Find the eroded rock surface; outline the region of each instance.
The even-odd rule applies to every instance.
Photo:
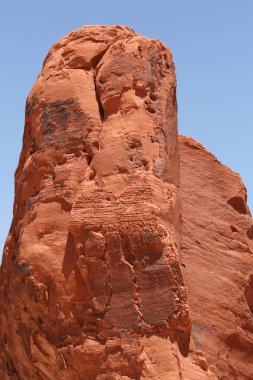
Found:
[[[45,60],[43,68],[27,100],[26,121],[22,151],[15,178],[16,184],[13,224],[5,245],[1,275],[1,370],[6,379],[123,379],[179,377],[181,353],[176,342],[183,334],[189,334],[190,324],[186,290],[179,263],[181,212],[178,193],[179,177],[179,164],[177,130],[176,86],[173,61],[169,49],[159,41],[141,37],[131,30],[122,26],[106,27],[83,27],[65,37],[53,46]],[[169,366],[162,364],[166,352],[171,358]],[[160,353],[160,344],[164,344],[164,352]]]
[[[0,378],[15,380],[94,380],[145,379],[178,380],[225,379],[250,378],[251,366],[245,363],[238,369],[244,357],[250,361],[251,339],[251,314],[253,306],[250,245],[253,237],[251,218],[245,201],[245,192],[239,179],[231,172],[221,181],[222,165],[215,171],[214,158],[196,143],[186,139],[181,141],[181,191],[183,202],[183,253],[184,275],[189,286],[192,322],[189,315],[188,296],[180,262],[182,220],[179,190],[179,160],[177,126],[176,84],[173,61],[169,49],[159,41],[140,36],[130,29],[120,26],[87,26],[71,33],[52,46],[27,101],[23,146],[15,178],[15,194],[13,222],[6,241],[0,275]],[[210,176],[202,168],[209,159],[212,170]],[[209,304],[199,305],[206,291]],[[222,354],[226,355],[227,367],[219,361]],[[204,162],[195,157],[200,149]],[[202,239],[207,246],[204,252],[200,247]],[[223,223],[228,223],[230,229],[225,231]],[[217,343],[223,350],[215,352]],[[234,303],[228,303],[228,292]],[[202,334],[204,327],[211,335]],[[213,269],[215,281],[210,277]],[[215,317],[211,322],[213,309]]]
[[[253,241],[252,229],[253,223],[246,201],[247,197],[245,187],[241,180],[240,176],[223,165],[208,151],[200,144],[192,139],[180,136],[181,175],[180,189],[182,199],[183,231],[181,258],[184,268],[184,277],[189,289],[189,300],[192,323],[192,335],[196,349],[201,351],[205,356],[210,369],[217,375],[218,379],[245,379],[249,380],[253,378]]]

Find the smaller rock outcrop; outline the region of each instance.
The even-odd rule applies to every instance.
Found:
[[[192,321],[192,337],[196,348],[204,354],[209,367],[218,379],[253,379],[253,315],[252,311],[253,301],[253,241],[252,230],[253,222],[247,204],[247,196],[245,187],[239,175],[220,163],[213,155],[200,144],[191,138],[180,136],[181,178],[180,188],[182,200],[183,233],[181,257],[184,268],[183,272],[189,291],[189,299]]]

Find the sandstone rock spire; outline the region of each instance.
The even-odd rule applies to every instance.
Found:
[[[173,61],[169,50],[162,42],[139,36],[130,29],[119,26],[108,27],[88,26],[72,32],[54,45],[47,56],[40,74],[27,100],[23,146],[15,178],[15,197],[13,223],[5,245],[1,276],[1,362],[3,373],[13,379],[86,379],[119,378],[136,378],[157,376],[148,357],[147,351],[172,332],[190,332],[190,324],[186,291],[180,267],[179,256],[181,233],[181,213],[178,193],[179,179],[179,164],[177,130],[176,84]],[[171,342],[167,342],[166,349],[171,355]]]

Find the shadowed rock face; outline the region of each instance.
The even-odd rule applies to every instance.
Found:
[[[190,338],[191,328],[186,289],[179,258],[181,243],[181,204],[179,198],[179,160],[177,126],[176,84],[173,61],[169,49],[159,41],[141,37],[132,30],[121,26],[88,26],[72,32],[54,45],[47,56],[40,74],[27,100],[25,130],[21,155],[15,178],[15,197],[13,222],[6,241],[0,275],[0,378],[13,380],[146,379],[237,379],[235,368],[241,360],[232,346],[241,336],[228,334],[224,338],[216,332],[223,327],[218,317],[212,343],[208,346],[209,335],[202,334],[201,325],[210,330],[210,323],[202,320],[202,309],[198,310],[202,287],[210,301],[207,314],[213,312],[215,301],[208,292],[221,283],[214,281],[214,287],[203,286],[198,270],[205,271],[199,264],[198,235],[204,240],[203,219],[212,219],[206,209],[210,208],[202,190],[211,179],[202,173],[201,163],[188,148],[191,140],[181,141],[181,154],[183,219],[183,260],[189,262],[184,270],[190,290],[193,320],[193,339]],[[224,192],[224,202],[220,206],[219,220],[225,209],[237,215],[238,223],[229,222],[233,235],[243,251],[239,251],[237,261],[246,277],[252,264],[249,248],[252,240],[252,223],[243,193],[239,191]],[[242,314],[238,313],[230,328],[238,326],[249,334],[250,329],[240,320],[245,319],[250,327],[250,313],[253,307],[252,294],[252,278],[248,277],[246,282],[236,282],[238,295],[242,291],[245,302]],[[220,338],[237,359],[229,361],[228,368],[217,364],[217,354],[210,354]],[[243,340],[242,347],[250,359],[251,336]],[[213,271],[217,266],[214,249],[209,242],[210,261]],[[205,213],[195,212],[193,197],[199,197]],[[241,378],[250,379],[250,370],[240,369]],[[224,245],[224,260],[229,264],[228,245]],[[230,171],[226,178],[226,186],[234,179]],[[203,157],[207,160],[210,154],[202,148]],[[198,187],[191,186],[197,177]],[[217,240],[215,231],[209,237]],[[192,255],[186,255],[191,247]]]
[[[204,354],[210,369],[216,374],[219,379],[253,379],[253,373],[253,238],[251,234],[253,222],[246,201],[247,196],[245,187],[241,180],[240,176],[221,164],[213,155],[192,139],[180,136],[181,182],[182,213],[183,217],[181,258],[184,265],[184,277],[189,289],[189,300],[192,323],[192,336],[196,348]]]

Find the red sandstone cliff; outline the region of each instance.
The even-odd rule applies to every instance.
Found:
[[[13,222],[6,241],[0,275],[0,378],[16,380],[91,379],[251,379],[253,374],[252,363],[252,269],[252,222],[245,200],[245,190],[238,176],[227,169],[197,143],[187,138],[180,138],[182,207],[179,194],[179,157],[177,127],[176,84],[173,61],[169,49],[159,41],[139,36],[130,29],[119,26],[108,27],[88,26],[71,33],[52,47],[27,101],[23,147],[15,177],[15,197]],[[189,312],[186,284],[189,289],[190,317]]]

